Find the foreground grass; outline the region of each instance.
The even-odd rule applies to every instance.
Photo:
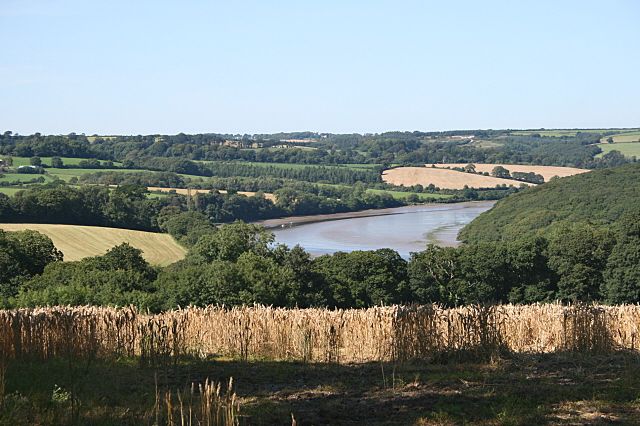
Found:
[[[119,424],[152,424],[149,414],[154,404],[156,381],[160,389],[183,389],[193,382],[201,382],[208,378],[223,382],[232,376],[241,405],[241,424],[269,425],[274,424],[290,424],[292,413],[300,425],[313,424],[421,425],[442,424],[640,424],[640,366],[637,355],[582,356],[553,354],[536,356],[518,356],[491,363],[458,363],[444,364],[410,363],[399,365],[373,363],[354,365],[310,364],[253,360],[248,362],[220,359],[187,361],[163,368],[140,367],[135,359],[126,359],[109,362],[69,362],[62,360],[43,362],[12,362],[6,375],[6,391],[10,396],[0,417],[1,424],[62,424],[71,422],[71,399],[75,407],[76,424],[114,425]]]

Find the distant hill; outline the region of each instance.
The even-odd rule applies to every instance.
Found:
[[[616,168],[597,170],[592,172],[554,180],[539,186],[532,187],[499,201],[492,209],[482,214],[461,231],[459,238],[466,242],[471,242],[510,239],[537,232],[543,233],[553,224],[564,221],[585,221],[603,225],[613,223],[623,214],[632,210],[640,209],[640,164],[633,163]]]

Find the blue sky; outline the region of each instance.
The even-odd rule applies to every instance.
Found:
[[[306,130],[333,132],[364,132],[490,128],[617,127],[640,126],[640,2],[634,0],[570,1],[302,1],[134,1],[0,0],[0,131],[56,133],[123,134],[220,132],[249,133]]]

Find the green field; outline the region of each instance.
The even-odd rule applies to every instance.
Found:
[[[583,133],[607,133],[618,130],[622,133],[628,131],[633,131],[636,129],[546,129],[544,130],[522,130],[514,131],[510,132],[511,135],[524,136],[534,134],[540,134],[541,136],[558,137],[567,136],[571,137],[575,136],[578,132]]]
[[[83,175],[88,174],[99,172],[106,172],[127,173],[142,172],[146,172],[146,170],[138,169],[60,169],[50,168],[46,170],[48,175],[57,177],[68,182],[73,176],[78,178]]]
[[[453,195],[434,193],[423,193],[407,192],[386,190],[372,189],[367,189],[367,193],[380,194],[390,194],[393,198],[401,200],[405,200],[411,196],[415,195],[422,201],[427,201],[437,199],[444,199],[451,198]]]
[[[422,201],[428,201],[438,199],[445,199],[450,198],[453,196],[448,194],[430,193],[423,193],[411,192],[397,191],[381,189],[366,189],[367,193],[382,195],[380,194],[389,194],[394,198],[400,200],[405,200],[411,196],[415,195]],[[318,184],[318,186],[331,187],[348,188],[348,185],[324,184]]]
[[[12,157],[13,161],[13,167],[16,167],[26,165],[30,165],[30,157]],[[63,164],[68,165],[77,165],[81,162],[79,161],[88,160],[87,158],[79,158],[61,157]],[[49,166],[51,165],[51,157],[40,157],[43,164]],[[121,163],[117,162],[113,162],[115,166],[121,166]],[[104,160],[100,160],[98,161],[104,162]]]
[[[0,193],[10,196],[12,196],[18,192],[22,190],[29,189],[26,187],[22,187],[13,186],[9,187],[0,187]]]
[[[45,177],[45,182],[53,180],[51,177],[44,174],[34,174],[12,173],[4,173],[0,178],[0,182],[29,182],[34,179],[41,177]]]
[[[375,169],[381,167],[381,165],[379,164],[373,164],[353,163],[348,163],[350,164],[344,164],[340,166],[351,168],[354,169]]]
[[[376,164],[345,164],[335,165],[313,164],[284,163],[256,162],[241,162],[239,161],[235,163],[241,164],[258,166],[263,167],[273,167],[283,169],[302,169],[306,167],[313,167],[336,168],[346,168],[359,170],[366,169],[373,169],[379,166]],[[198,160],[195,162],[199,162],[209,164],[214,164],[218,161],[212,161]]]
[[[621,143],[640,142],[640,131],[631,131],[627,132],[621,132],[621,133],[601,138],[601,143],[606,143],[609,138],[613,139],[613,143]]]
[[[598,155],[598,157],[610,152],[616,150],[620,152],[627,157],[631,157],[635,156],[640,158],[640,143],[636,142],[630,142],[626,143],[620,143],[608,144],[610,143],[598,144],[598,145],[604,152]]]

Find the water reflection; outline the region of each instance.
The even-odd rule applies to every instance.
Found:
[[[380,216],[362,217],[305,224],[292,227],[273,230],[277,241],[292,246],[299,244],[314,256],[338,251],[371,250],[386,247],[398,251],[403,257],[408,258],[410,252],[421,251],[429,242],[445,246],[457,246],[456,236],[460,229],[480,214],[490,208],[494,202],[469,202],[453,204],[434,204],[388,209],[391,214]]]

